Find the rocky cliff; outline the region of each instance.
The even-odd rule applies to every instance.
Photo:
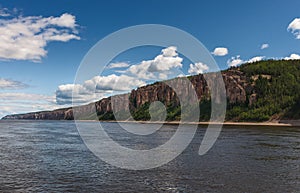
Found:
[[[132,113],[144,105],[156,101],[161,101],[166,105],[179,106],[180,104],[175,91],[169,86],[163,82],[158,82],[153,84],[141,87],[131,91],[131,93],[111,97],[102,99],[97,102],[71,108],[67,108],[50,111],[46,111],[12,115],[5,116],[3,119],[33,119],[40,120],[38,119],[47,120],[74,120],[73,111],[76,110],[77,119],[94,119],[97,117],[112,113],[114,108],[114,112],[121,112],[129,108]],[[251,92],[252,88],[244,73],[236,69],[234,70],[229,70],[222,72],[222,77],[223,77],[226,89],[226,93],[229,103],[245,103],[247,99],[246,90]],[[199,100],[210,98],[210,91],[203,74],[193,76],[189,77],[190,81],[194,87]],[[188,89],[188,88],[184,81],[180,79],[176,79],[178,87],[181,89]],[[186,94],[192,91],[187,90]],[[110,119],[108,116],[106,119]]]

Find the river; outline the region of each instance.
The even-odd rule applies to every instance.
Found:
[[[117,168],[98,159],[84,144],[78,133],[74,122],[70,121],[0,121],[0,192],[300,192],[300,128],[295,127],[247,126],[225,126],[214,146],[207,154],[199,156],[198,151],[205,130],[205,126],[199,126],[197,132],[188,148],[174,160],[163,166],[153,169],[137,171]],[[104,123],[108,133],[122,145],[134,148],[150,148],[160,145],[176,132],[177,125],[166,125],[154,134],[147,136],[130,136],[122,131],[116,123]],[[98,123],[86,122],[87,127]],[[137,127],[133,123],[131,127]]]

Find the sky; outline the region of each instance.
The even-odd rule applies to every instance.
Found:
[[[127,92],[134,88],[147,84],[156,80],[163,80],[179,74],[178,70],[186,75],[192,75],[209,71],[209,66],[201,61],[193,63],[179,52],[174,44],[167,47],[141,47],[124,52],[112,60],[108,65],[104,73],[88,79],[80,84],[73,84],[76,72],[84,56],[97,42],[112,33],[123,28],[143,24],[161,24],[176,27],[189,33],[201,41],[215,59],[220,69],[225,69],[231,66],[237,66],[243,63],[269,59],[300,59],[300,1],[296,0],[250,1],[195,1],[156,0],[148,1],[140,1],[136,0],[86,1],[81,0],[71,1],[49,0],[5,1],[1,0],[0,6],[0,118],[8,114],[21,113],[66,107],[72,105],[72,92],[74,92],[73,103],[78,104],[84,104],[117,93]]]

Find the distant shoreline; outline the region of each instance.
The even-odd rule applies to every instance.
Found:
[[[221,124],[227,126],[273,126],[292,127],[300,127],[300,120],[282,120],[282,122],[229,122],[231,121],[222,123],[220,122],[188,122],[182,123],[184,124],[188,124],[195,125],[193,124],[202,125],[207,125],[211,124],[213,125],[217,125]],[[124,123],[134,123],[149,124],[147,123],[154,124],[160,124],[173,125],[177,125],[182,124],[180,121],[167,121],[163,122],[159,121],[155,122],[145,121],[116,121],[110,120],[112,121],[107,120],[109,121],[99,121],[102,122],[108,122],[117,123],[117,122]],[[98,122],[95,120],[79,120],[77,121],[87,122],[91,121],[92,122]]]
[[[118,122],[123,123],[130,123],[151,124],[155,124],[176,125],[183,124],[192,125],[196,125],[194,124],[201,125],[210,125],[208,124],[215,125],[219,125],[221,124],[225,126],[269,126],[288,127],[300,127],[300,120],[282,120],[275,122],[234,122],[230,121],[224,122],[190,122],[170,121],[163,121],[165,122],[157,121],[153,122],[147,121],[132,121],[128,120],[124,121],[106,120],[96,121],[98,120],[77,120],[76,121],[83,122],[89,122],[118,123]],[[33,119],[0,119],[0,121],[74,121],[76,120],[51,120]]]

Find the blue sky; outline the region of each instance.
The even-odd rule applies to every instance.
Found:
[[[300,1],[296,0],[284,1],[277,0],[271,1],[215,1],[171,1],[167,0],[139,1],[135,0],[127,1],[81,1],[65,1],[53,0],[49,1],[31,0],[25,1],[17,0],[15,1],[0,1],[0,41],[0,102],[0,118],[6,114],[51,109],[70,105],[69,98],[76,71],[83,57],[93,45],[106,36],[113,32],[129,26],[141,24],[163,24],[179,28],[191,34],[201,41],[209,51],[213,52],[217,48],[214,57],[221,69],[225,69],[230,65],[239,65],[244,62],[272,58],[298,59],[300,52],[300,41],[297,37],[300,28],[299,13]],[[128,86],[134,87],[149,82],[141,77],[130,79],[133,71],[122,77],[120,71],[126,71],[132,65],[139,65],[143,60],[157,64],[162,61],[171,59],[171,69],[182,63],[185,74],[192,74],[206,70],[205,64],[193,64],[193,68],[188,73],[190,61],[181,55],[177,55],[176,50],[170,55],[165,55],[161,52],[163,48],[154,47],[150,48],[140,48],[126,52],[113,61],[127,67],[108,70],[104,76],[91,78],[90,82],[76,87],[82,95],[78,103],[85,102],[111,94],[105,85],[105,92],[100,92],[92,97],[87,97],[85,92],[98,81],[104,81],[103,85],[110,84],[109,80],[129,80],[133,83]],[[39,22],[38,32],[32,35],[26,25],[31,25]],[[15,27],[22,22],[26,24],[25,29]],[[18,37],[20,41],[13,43]],[[155,63],[155,56],[159,61]],[[13,37],[11,33],[17,33]],[[261,50],[263,43],[265,48]],[[14,27],[10,28],[11,23]]]

